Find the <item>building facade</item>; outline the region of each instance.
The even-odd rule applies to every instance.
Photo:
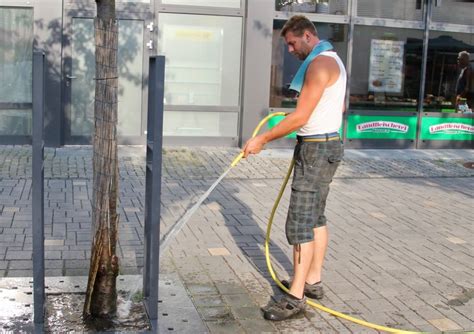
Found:
[[[346,65],[349,76],[345,118],[341,133],[347,148],[472,148],[474,136],[473,114],[464,112],[455,101],[461,68],[457,63],[458,53],[466,50],[474,61],[474,2],[454,0],[116,0],[119,32],[119,77],[118,134],[120,144],[144,144],[146,125],[148,56],[158,54],[166,56],[164,143],[170,145],[237,146],[249,138],[257,122],[271,111],[293,111],[297,100],[288,87],[300,63],[287,52],[279,33],[286,20],[293,15],[302,13],[314,22],[321,38],[330,40]],[[25,144],[31,141],[31,124],[32,54],[35,49],[45,50],[47,72],[45,84],[46,100],[45,117],[46,145],[90,144],[93,124],[94,75],[95,71],[93,19],[95,15],[95,0],[0,0],[0,144]],[[271,144],[282,147],[293,145],[294,139],[290,137]]]

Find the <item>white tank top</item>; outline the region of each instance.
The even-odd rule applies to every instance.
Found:
[[[335,59],[339,67],[340,72],[339,77],[335,83],[325,89],[320,100],[311,115],[307,123],[297,131],[297,134],[301,136],[338,132],[342,123],[343,108],[345,101],[347,74],[343,63],[336,53],[331,51],[326,51],[319,54],[321,55],[330,57]]]

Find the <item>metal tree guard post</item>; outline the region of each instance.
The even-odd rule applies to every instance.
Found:
[[[45,288],[44,244],[44,138],[43,133],[44,117],[44,52],[33,52],[33,80],[32,133],[32,216],[33,268],[33,276],[34,324],[40,324],[44,322]]]
[[[145,201],[145,220],[144,233],[145,241],[144,245],[145,261],[143,271],[143,291],[145,308],[152,323],[158,319],[158,301],[159,255],[160,221],[162,154],[163,114],[164,84],[165,56],[150,56],[149,73],[148,102],[147,129],[146,156],[146,178]]]

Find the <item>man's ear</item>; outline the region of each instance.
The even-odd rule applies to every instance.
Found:
[[[307,30],[305,30],[304,33],[304,37],[306,42],[309,42],[311,38],[311,33]]]

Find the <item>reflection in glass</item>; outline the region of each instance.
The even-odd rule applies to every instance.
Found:
[[[421,6],[417,6],[417,0],[395,0],[397,1],[389,0],[357,0],[357,15],[363,17],[385,18],[390,19],[395,19],[417,21],[422,21],[422,10]]]
[[[71,110],[70,123],[72,136],[90,136],[93,129],[94,101],[95,85],[94,76],[95,78],[95,54],[94,31],[94,24],[92,19],[73,18],[72,27],[72,39],[71,43],[72,49],[71,92]]]
[[[224,106],[239,106],[239,98],[241,51],[241,40],[242,18],[199,15],[175,14],[159,14],[159,30],[158,53],[166,56],[165,103],[169,105],[201,105]]]
[[[296,96],[294,92],[289,90],[288,88],[301,63],[302,62],[289,53],[283,38],[280,35],[281,30],[286,21],[278,20],[274,20],[273,36],[271,75],[270,106],[275,108],[284,107],[292,108],[296,106]],[[342,24],[314,23],[319,35],[320,39],[329,40],[333,45],[341,60],[346,64],[347,50],[347,26]]]
[[[32,58],[33,36],[33,10],[28,8],[10,8],[0,7],[0,103],[6,103],[8,110],[0,110],[0,135],[31,135],[31,107],[25,108],[24,103],[31,103],[32,93]],[[12,110],[11,107],[16,108],[22,108]]]
[[[31,135],[32,127],[32,118],[31,116],[32,108],[19,110],[20,109],[10,110],[0,110],[0,135],[5,136],[11,135],[26,136]]]
[[[275,0],[275,9],[278,11],[291,12],[314,13],[328,14],[343,15],[347,15],[347,0],[308,0],[304,1],[300,0]]]
[[[119,27],[118,67],[119,74],[118,107],[118,126],[117,130],[119,136],[140,136],[142,123],[142,100],[143,46],[143,22],[131,20],[119,20]]]
[[[212,7],[236,8],[241,8],[241,0],[162,0],[162,4],[185,5],[199,6]]]
[[[204,137],[233,137],[237,136],[238,122],[238,112],[194,112],[172,111],[165,111],[164,116],[164,125],[163,134],[166,136],[181,136]]]
[[[456,24],[470,25],[474,25],[474,3],[471,1],[447,0],[443,0],[439,6],[433,6],[432,15],[432,21],[437,22],[442,22]]]
[[[119,73],[118,90],[118,135],[125,136],[141,136],[142,88],[143,27],[143,21],[119,20],[119,28],[118,69]],[[93,129],[95,82],[95,57],[94,24],[92,19],[73,18],[72,49],[71,109],[71,136],[91,136]]]
[[[420,85],[423,39],[423,31],[414,30],[387,28],[368,26],[356,26],[354,32],[354,48],[352,64],[350,99],[350,108],[364,110],[383,110],[416,111]]]
[[[474,36],[470,34],[431,31],[428,47],[427,72],[425,90],[425,103],[424,107],[425,111],[444,112],[455,112],[456,83],[461,71],[461,67],[459,66],[457,61],[459,52],[466,51],[470,53],[470,64],[471,70],[474,70]],[[471,108],[474,108],[472,98],[468,103]],[[471,94],[474,94],[474,87],[471,86]],[[474,85],[474,78],[471,78],[472,85]]]

